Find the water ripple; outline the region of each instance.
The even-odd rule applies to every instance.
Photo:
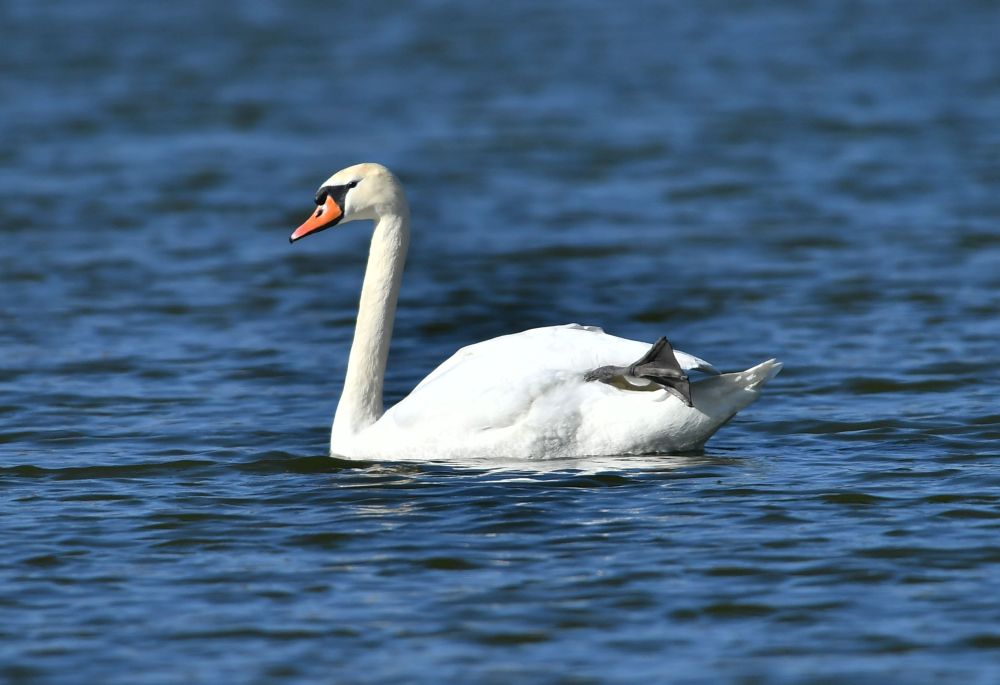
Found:
[[[48,4],[16,0],[4,6],[0,208],[5,246],[0,258],[0,680],[16,683],[320,682],[635,683],[998,682],[996,587],[1000,507],[998,383],[998,64],[996,3],[736,3],[710,9],[694,3],[575,3],[572,12],[546,3],[376,3],[335,12],[325,3],[146,3],[140,12],[116,0]],[[367,231],[355,224],[289,248],[286,235],[309,209],[312,188],[333,169],[364,159],[382,160],[401,174],[412,205],[414,232],[384,394],[393,403],[451,352],[471,342],[539,325],[576,320],[642,340],[663,335],[729,371],[778,355],[787,365],[759,402],[735,418],[700,454],[462,463],[355,462],[325,457],[331,415],[339,395],[367,248]]]

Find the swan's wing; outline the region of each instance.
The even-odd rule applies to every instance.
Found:
[[[451,428],[462,430],[482,430],[515,425],[541,397],[552,393],[586,391],[590,385],[584,380],[587,373],[601,367],[628,365],[648,353],[651,344],[608,335],[598,328],[572,325],[548,327],[496,338],[463,348],[433,371],[403,400],[387,412],[383,420],[404,429],[421,426],[425,429],[438,423],[446,417]],[[679,366],[686,371],[699,370],[714,372],[714,368],[705,361],[682,352],[675,352]],[[568,411],[573,411],[573,401],[566,403]]]
[[[586,340],[584,347],[588,352],[595,346],[602,348],[611,356],[620,352],[624,353],[624,348],[648,350],[648,345],[606,334],[600,327],[572,324],[532,329],[519,333],[495,338],[461,348],[418,383],[416,390],[438,378],[452,369],[477,356],[492,355],[498,353],[507,354],[518,346],[513,339],[519,338],[518,342],[531,341],[532,346],[536,343],[547,348],[555,344],[563,343],[572,349],[567,349],[567,354],[580,347],[581,340]],[[675,349],[674,354],[681,368],[686,371],[698,371],[719,376],[719,371],[705,360]],[[585,339],[575,334],[579,332],[595,334]],[[619,359],[618,364],[629,363]]]

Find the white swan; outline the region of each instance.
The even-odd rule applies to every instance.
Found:
[[[407,460],[567,458],[601,455],[666,453],[699,449],[716,430],[758,397],[758,388],[778,373],[782,364],[772,359],[740,373],[713,375],[689,385],[685,370],[719,374],[703,360],[670,348],[664,338],[654,346],[605,334],[600,328],[573,324],[535,329],[487,340],[461,349],[426,377],[406,398],[384,412],[383,383],[396,306],[409,240],[409,209],[400,183],[386,167],[369,163],[356,165],[335,173],[318,189],[315,212],[289,237],[291,242],[338,224],[356,220],[375,220],[374,230],[344,386],[331,429],[330,454],[349,458]]]

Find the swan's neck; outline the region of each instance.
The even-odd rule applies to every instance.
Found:
[[[354,338],[349,357],[343,391],[334,418],[331,434],[331,446],[345,442],[376,422],[383,413],[383,385],[397,302],[409,241],[409,212],[403,207],[397,212],[376,219],[360,300]]]

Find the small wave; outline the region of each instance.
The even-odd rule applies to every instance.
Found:
[[[63,480],[114,479],[145,478],[163,475],[175,475],[179,473],[189,473],[219,468],[220,464],[212,460],[182,459],[181,460],[113,465],[94,465],[52,468],[28,464],[0,468],[0,477],[9,476],[24,478],[31,478]]]

